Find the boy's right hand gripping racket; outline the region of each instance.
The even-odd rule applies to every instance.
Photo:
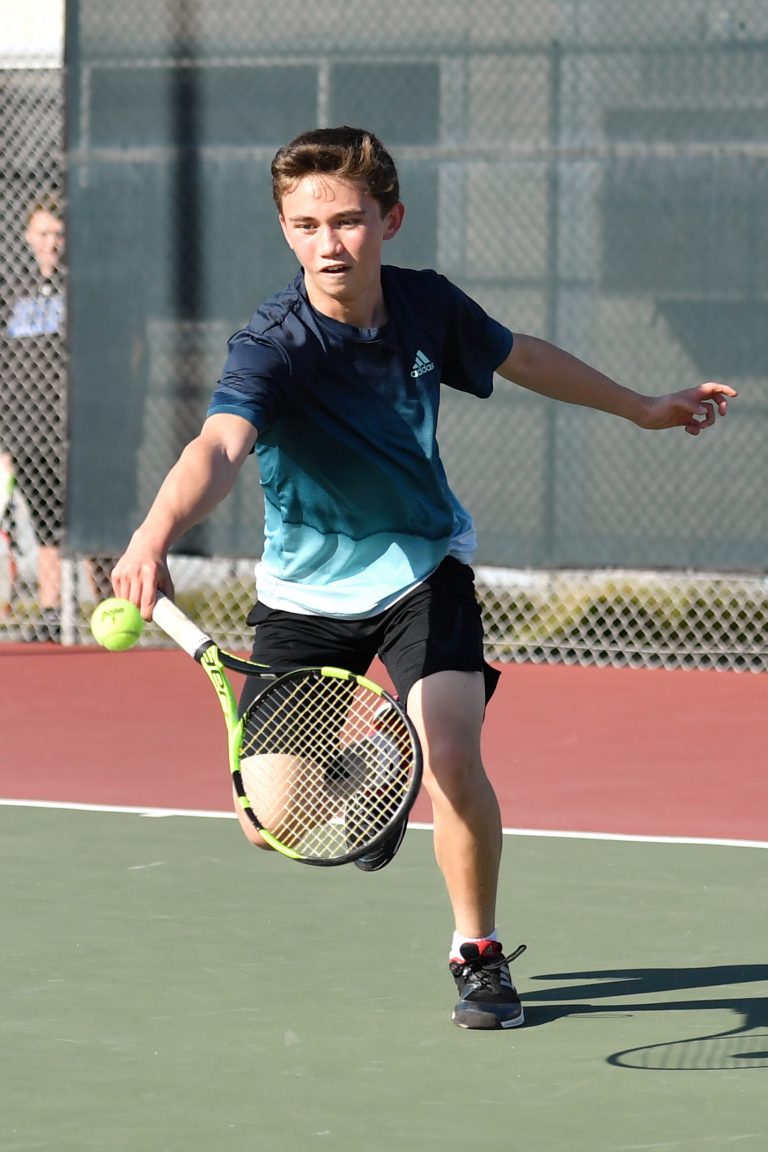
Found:
[[[162,630],[203,667],[217,694],[227,727],[230,771],[239,803],[266,843],[287,857],[310,865],[331,866],[354,861],[379,845],[407,816],[420,788],[423,760],[417,733],[399,701],[369,679],[334,667],[304,668],[282,674],[224,651],[168,598],[159,595],[152,617]],[[247,676],[258,676],[266,686],[241,716],[226,669]]]

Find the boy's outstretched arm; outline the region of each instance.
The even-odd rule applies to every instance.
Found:
[[[173,598],[173,585],[167,563],[168,550],[187,530],[205,518],[224,498],[232,488],[243,463],[257,439],[257,430],[238,415],[218,414],[207,419],[199,435],[186,446],[179,459],[167,475],[143,523],[136,529],[126,550],[112,571],[112,582],[115,595],[130,600],[138,606],[145,619],[150,619],[158,589]]]
[[[534,337],[516,334],[510,356],[496,369],[499,375],[527,389],[552,399],[592,408],[625,418],[644,429],[660,429],[682,427],[691,435],[696,435],[726,414],[728,399],[738,395],[730,386],[712,382],[660,396],[642,394],[622,386],[582,361],[554,345]]]

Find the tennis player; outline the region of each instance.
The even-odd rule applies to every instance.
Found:
[[[279,150],[272,163],[273,191],[280,226],[301,267],[293,283],[269,299],[230,341],[228,356],[201,432],[183,451],[113,572],[114,592],[135,602],[149,619],[157,589],[174,595],[167,563],[168,548],[224,498],[253,450],[258,459],[266,509],[264,550],[257,572],[257,603],[247,619],[255,628],[253,659],[279,668],[330,663],[363,673],[378,653],[418,729],[425,756],[425,786],[433,807],[435,851],[455,917],[448,961],[460,995],[452,1019],[464,1028],[511,1028],[523,1023],[523,1011],[496,928],[496,902],[502,841],[499,805],[480,758],[481,725],[499,674],[484,661],[482,624],[471,565],[476,543],[472,517],[452,493],[437,449],[436,430],[441,385],[488,399],[495,375],[544,396],[620,416],[645,429],[682,428],[695,437],[724,415],[734,389],[714,382],[660,397],[629,390],[547,342],[511,331],[438,273],[381,265],[384,244],[398,233],[404,218],[395,163],[377,138],[364,130],[341,127],[310,131]],[[356,863],[375,871],[395,857],[404,828],[375,856]],[[243,817],[242,828],[255,844],[259,835]]]

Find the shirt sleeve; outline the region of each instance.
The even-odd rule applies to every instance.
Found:
[[[258,335],[246,328],[236,333],[228,342],[228,354],[221,377],[217,384],[208,407],[207,416],[224,413],[237,415],[247,420],[262,434],[278,419],[285,385],[290,375],[290,365],[281,348],[269,339]]]
[[[485,398],[492,394],[494,372],[508,356],[515,339],[511,330],[489,316],[480,305],[446,279],[445,283],[448,293],[449,322],[447,328],[442,380],[447,386]]]

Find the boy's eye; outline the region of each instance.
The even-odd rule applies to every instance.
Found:
[[[347,229],[359,226],[361,222],[361,218],[357,216],[339,218],[332,227]],[[315,232],[318,228],[318,224],[313,221],[296,221],[294,225],[295,229],[300,232],[309,233]]]

